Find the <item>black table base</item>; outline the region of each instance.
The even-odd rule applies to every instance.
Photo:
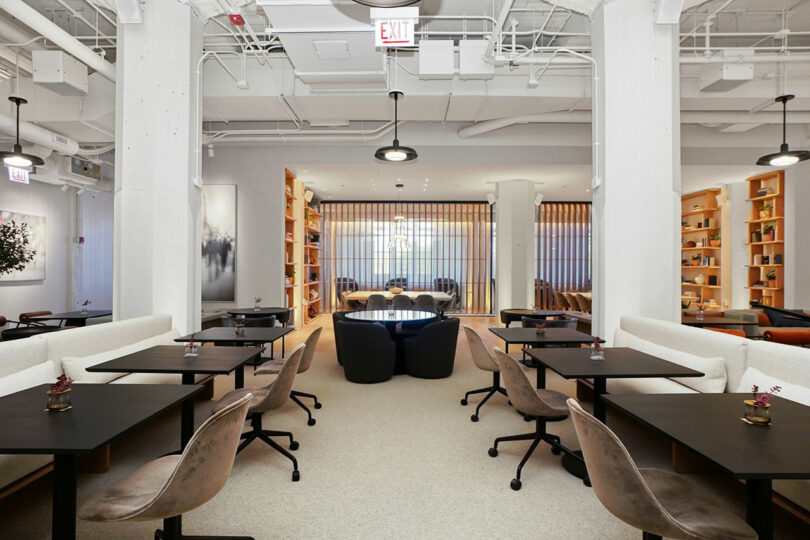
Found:
[[[73,454],[54,454],[52,518],[52,540],[59,540],[75,539],[76,535],[77,479],[77,456]]]
[[[746,479],[746,521],[758,534],[760,540],[771,540],[773,537],[773,513],[772,490],[772,480],[768,479]]]

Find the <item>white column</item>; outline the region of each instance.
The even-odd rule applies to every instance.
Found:
[[[495,207],[496,239],[496,279],[495,312],[496,316],[502,309],[515,308],[530,308],[534,303],[535,254],[536,250],[535,239],[535,187],[533,182],[526,180],[511,180],[497,183],[497,201]]]
[[[622,315],[637,315],[679,322],[680,241],[680,166],[678,25],[655,25],[653,3],[648,0],[624,0],[602,3],[592,19],[592,44],[599,71],[598,110],[601,156],[597,173],[602,180],[593,197],[593,311],[593,333],[610,341]]]
[[[200,246],[201,238],[200,191],[192,182],[199,152],[195,152],[194,142],[201,127],[197,113],[195,70],[202,53],[202,24],[187,4],[173,1],[150,1],[143,4],[144,20],[142,24],[119,25],[117,55],[116,116],[116,136],[114,274],[113,309],[117,320],[157,313],[171,313],[174,326],[184,332],[196,331],[200,324]]]

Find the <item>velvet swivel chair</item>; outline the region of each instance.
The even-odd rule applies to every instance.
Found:
[[[546,320],[548,319],[528,317],[521,317],[521,324],[523,328],[532,328],[541,327],[548,328],[567,328],[576,330],[577,326],[577,319],[572,319]]]
[[[352,382],[367,384],[381,382],[391,379],[393,375],[396,355],[396,346],[390,335],[389,331],[381,324],[368,324],[337,321],[335,332],[340,334],[339,345],[342,362],[346,379]]]
[[[460,321],[457,317],[430,323],[420,328],[415,336],[404,338],[403,347],[405,362],[405,371],[412,376],[422,378],[444,378],[452,374],[459,331]]]
[[[371,294],[368,298],[366,305],[366,311],[381,310],[387,310],[388,305],[385,296],[381,294]]]
[[[423,311],[436,312],[436,304],[435,300],[433,296],[429,294],[421,294],[416,297],[414,304],[414,309],[419,311]]]
[[[522,469],[541,441],[552,446],[552,453],[557,454],[563,452],[582,463],[582,459],[562,444],[559,436],[548,433],[546,429],[546,423],[564,420],[568,417],[568,409],[566,405],[566,395],[556,391],[545,389],[536,389],[519,363],[496,346],[495,350],[495,359],[500,369],[508,396],[514,407],[522,413],[534,419],[536,423],[536,430],[531,433],[500,437],[496,438],[493,445],[489,450],[489,455],[495,458],[498,454],[498,446],[501,442],[531,440],[531,445],[518,466],[515,478],[511,481],[510,486],[513,490],[518,490],[522,487],[521,476]],[[586,485],[591,485],[586,477],[583,481]]]
[[[466,392],[464,397],[461,401],[461,405],[466,406],[470,395],[487,392],[486,396],[478,405],[475,412],[471,417],[471,422],[477,422],[479,419],[479,413],[481,408],[496,392],[508,397],[505,389],[500,384],[500,369],[497,363],[486,347],[481,337],[472,327],[464,325],[464,330],[474,363],[480,369],[484,371],[491,372],[493,377],[491,386],[486,387]]]
[[[304,373],[310,368],[323,327],[319,326],[308,335],[305,341],[305,347],[303,355],[297,371],[298,374]],[[291,390],[290,395],[290,399],[306,412],[308,417],[308,425],[312,426],[316,424],[316,420],[313,418],[310,410],[299,398],[308,398],[314,400],[314,408],[319,409],[323,406],[318,400],[316,395],[297,391]],[[283,359],[274,359],[266,362],[257,367],[255,371],[255,375],[274,374],[278,374],[284,365]]]
[[[388,280],[385,284],[385,290],[388,290],[393,287],[398,287],[406,291],[408,290],[408,281],[407,277],[397,277]]]
[[[289,459],[293,464],[292,480],[297,481],[301,478],[296,458],[271,438],[276,436],[289,438],[290,443],[289,450],[296,450],[300,444],[295,440],[291,432],[264,430],[262,426],[262,418],[265,413],[282,407],[289,398],[293,383],[304,352],[305,344],[299,344],[287,357],[277,377],[267,386],[260,388],[248,388],[236,389],[228,393],[217,402],[212,409],[214,413],[218,412],[248,394],[252,394],[247,416],[250,421],[251,430],[241,435],[242,441],[237,450],[238,454],[249,444],[258,438]]]
[[[562,292],[558,291],[554,291],[554,296],[556,304],[558,309],[565,310],[572,309]]]
[[[451,300],[445,309],[457,309],[461,307],[461,299],[459,286],[457,280],[442,277],[433,279],[433,286],[434,290],[443,292],[448,294],[451,296]]]
[[[392,303],[394,310],[413,310],[413,305],[411,299],[406,295],[402,294],[398,294],[393,296]]]
[[[575,399],[568,399],[567,403],[584,456],[594,493],[607,510],[624,522],[643,531],[644,540],[659,540],[663,537],[679,539],[738,540],[757,539],[757,534],[745,521],[718,505],[715,498],[703,490],[696,487],[679,475],[662,470],[649,468],[639,469],[622,443],[609,428],[583,409]]]
[[[100,494],[93,497],[80,508],[78,515],[83,520],[109,522],[163,520],[163,529],[155,532],[155,539],[174,540],[198,538],[214,539],[253,540],[247,536],[182,536],[182,515],[204,504],[214,497],[226,483],[231,472],[244,421],[253,395],[246,393],[222,408],[199,427],[182,453],[163,456],[143,466],[117,482]]]

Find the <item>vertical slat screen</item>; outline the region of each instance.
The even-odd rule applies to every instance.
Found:
[[[550,202],[541,204],[538,209],[537,224],[537,241],[536,302],[538,309],[559,309],[554,296],[554,291],[591,291],[591,203],[558,203]]]
[[[324,243],[323,264],[326,297],[330,311],[338,310],[340,302],[339,295],[342,290],[337,284],[348,278],[356,281],[360,290],[383,290],[389,279],[406,278],[409,291],[437,291],[435,279],[452,279],[458,284],[461,313],[490,314],[491,302],[489,283],[491,264],[491,225],[489,208],[486,203],[374,202],[336,202],[322,201]],[[387,247],[392,235],[397,232],[394,215],[403,215],[405,219],[399,230],[409,239],[410,247],[404,251]]]

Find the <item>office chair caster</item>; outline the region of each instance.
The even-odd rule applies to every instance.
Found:
[[[521,481],[517,479],[513,479],[510,484],[510,486],[513,490],[517,491],[521,489],[522,485]]]
[[[552,454],[555,455],[559,455],[563,452],[562,451],[560,448],[556,447],[552,447],[551,450]]]
[[[300,479],[300,472],[297,470],[296,470],[292,472],[292,481],[295,482],[299,481]]]
[[[468,403],[469,402],[465,399],[461,399],[460,402],[460,403],[462,406],[466,406]]]
[[[310,426],[314,426],[316,424],[316,420],[314,418],[310,418],[307,423],[309,427]]]
[[[316,409],[320,409],[322,408],[322,404],[320,402],[316,402],[314,405],[315,410]]]
[[[498,451],[496,448],[492,447],[488,450],[488,452],[489,456],[494,458],[498,456]]]
[[[474,422],[478,422],[479,418],[477,415],[473,414],[472,416],[471,414],[471,421]]]
[[[587,477],[583,479],[583,484],[587,487],[592,487],[589,477]]]
[[[297,450],[299,447],[299,443],[296,441],[294,441],[290,444],[289,449],[292,450]]]

